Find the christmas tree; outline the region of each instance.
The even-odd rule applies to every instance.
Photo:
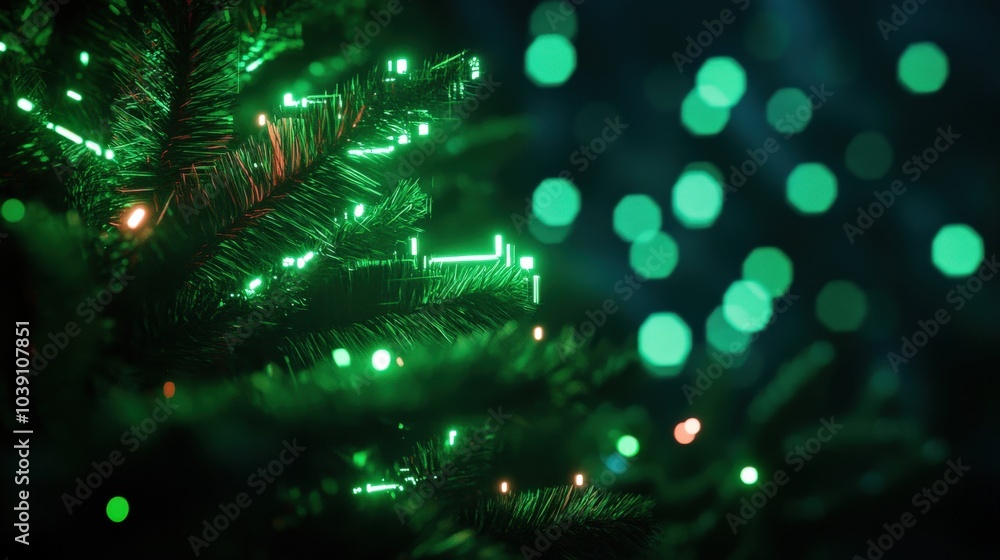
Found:
[[[877,180],[883,145],[862,133],[845,151],[845,172],[821,149],[816,163],[798,163],[803,131],[835,115],[851,81],[830,61],[815,65],[834,90],[779,88],[760,112],[778,135],[747,150],[741,138],[732,168],[692,159],[732,160],[724,144],[709,144],[764,86],[767,64],[787,49],[785,19],[768,10],[745,25],[745,50],[763,62],[749,80],[732,29],[756,8],[736,0],[714,20],[692,15],[695,29],[676,27],[678,52],[653,56],[658,66],[640,79],[631,74],[652,55],[617,56],[621,69],[586,63],[573,38],[618,21],[606,5],[542,1],[525,20],[534,39],[510,61],[484,57],[478,46],[510,31],[503,8],[357,0],[103,0],[95,3],[19,0],[0,8],[0,203],[5,230],[0,245],[14,285],[16,390],[3,393],[17,456],[11,461],[15,549],[61,553],[83,550],[141,558],[654,558],[863,557],[979,550],[981,540],[939,543],[961,525],[988,524],[991,503],[967,513],[935,486],[968,497],[990,462],[928,403],[937,390],[982,411],[993,393],[982,379],[963,377],[962,390],[932,384],[914,355],[939,333],[942,348],[962,339],[921,316],[919,334],[893,339],[894,297],[869,273],[885,260],[874,253],[834,259],[808,243],[811,270],[794,249],[808,221],[857,196],[854,179]],[[529,99],[537,118],[501,117],[500,83],[512,81],[512,65],[531,87],[551,92],[575,74],[591,73],[587,99],[613,84],[644,98],[655,118],[621,120],[602,103],[585,105],[571,128],[582,144],[543,181],[522,204],[504,169],[534,166],[569,95]],[[972,278],[984,257],[978,233],[968,226],[946,226],[933,240],[932,264],[948,278]],[[607,232],[629,245],[627,275],[587,243],[599,228],[582,218],[580,199],[603,212]],[[473,29],[467,50],[430,48],[467,9],[493,26]],[[899,81],[914,95],[935,94],[941,64],[926,63],[907,75],[906,53],[899,60]],[[624,46],[663,36],[656,5],[618,37]],[[832,227],[838,241],[899,244],[861,221]],[[425,17],[407,48],[379,47],[405,16]],[[665,160],[680,171],[668,194],[677,223],[668,227],[659,208]],[[929,362],[956,372],[974,370],[976,354],[958,352]],[[984,294],[972,342],[996,332]],[[660,147],[662,114],[670,112],[683,141]],[[523,233],[554,247],[573,234],[582,247],[544,252]],[[856,269],[830,280],[831,261],[856,262]],[[780,212],[769,204],[775,182],[782,182]],[[634,130],[659,148],[626,144]],[[588,11],[592,28],[578,27],[576,12]],[[943,530],[930,530],[933,516],[949,518]],[[649,194],[629,194],[651,176]],[[740,54],[710,57],[712,46]],[[548,301],[573,308],[558,316]]]

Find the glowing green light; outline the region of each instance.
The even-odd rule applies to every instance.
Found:
[[[742,267],[742,275],[745,280],[755,281],[765,289],[773,299],[779,297],[787,291],[793,279],[793,269],[791,260],[784,252],[775,247],[761,247],[753,250],[744,261]]]
[[[791,134],[802,132],[812,119],[813,113],[812,105],[805,93],[796,88],[784,88],[776,91],[766,104],[766,117],[769,124],[777,131],[784,134]]]
[[[470,262],[477,262],[498,260],[497,255],[471,255],[467,256],[459,256],[435,257],[429,260],[429,263],[447,263]]]
[[[739,354],[745,351],[750,342],[750,335],[733,327],[725,318],[722,307],[716,307],[706,320],[706,340],[714,348],[723,352],[733,354]]]
[[[710,105],[698,94],[697,90],[692,90],[685,97],[681,104],[681,121],[684,127],[692,134],[696,136],[708,136],[717,134],[723,130],[730,118],[730,111],[728,107],[718,107]]]
[[[730,57],[714,57],[707,60],[699,70],[696,76],[696,89],[700,97],[710,106],[731,108],[739,102],[746,90],[746,73],[742,66],[734,59]]]
[[[303,259],[307,262],[313,258],[314,258],[315,254],[313,251],[308,251],[303,257]]]
[[[82,96],[78,93],[72,90],[67,90],[66,94],[67,94],[68,97],[77,101],[81,101],[82,100]]]
[[[374,492],[397,489],[403,487],[393,484],[387,484],[377,485],[373,486],[370,483],[366,485],[366,489],[368,493]]]
[[[25,206],[20,200],[13,198],[6,200],[0,208],[0,214],[8,223],[16,223],[22,220],[25,215]]]
[[[647,318],[640,327],[638,337],[639,353],[645,361],[655,366],[663,367],[680,366],[688,359],[692,344],[691,331],[681,317],[673,313],[654,313]]]
[[[301,269],[305,267],[306,261],[305,259],[300,257],[296,259],[296,264],[297,268]]]
[[[5,52],[7,49],[7,47],[5,43],[4,42],[0,42],[0,52]]]
[[[664,232],[647,232],[639,236],[630,248],[629,255],[630,266],[643,278],[650,279],[661,279],[666,278],[673,272],[679,260],[678,246],[671,236]]]
[[[804,163],[796,166],[789,175],[786,182],[786,197],[789,203],[799,212],[803,214],[820,214],[826,212],[833,204],[837,196],[838,189],[836,177],[828,167],[819,163]]]
[[[342,348],[338,348],[333,351],[332,356],[335,362],[338,367],[346,367],[350,366],[351,362],[350,354],[346,349]]]
[[[712,175],[703,171],[689,171],[682,174],[674,186],[672,197],[673,211],[678,220],[687,227],[692,229],[710,227],[716,220],[721,212],[723,203],[723,192],[722,187]]]
[[[88,53],[86,51],[82,51],[79,58],[80,62],[86,67],[89,63],[90,58]]]
[[[575,47],[566,37],[556,34],[545,34],[536,37],[526,51],[525,60],[525,73],[538,87],[553,87],[561,85],[567,81],[574,72],[577,64]]]
[[[936,92],[942,88],[949,75],[949,61],[944,52],[935,44],[931,42],[922,42],[909,45],[899,58],[897,73],[899,81],[910,92],[914,94],[927,94]]]
[[[289,267],[294,265],[296,260],[295,258],[289,257],[285,257],[282,261],[282,266],[285,267]]]
[[[835,280],[826,284],[817,294],[815,311],[818,319],[828,330],[836,332],[848,332],[857,330],[863,323],[867,315],[868,302],[865,293],[855,284],[849,281]]]
[[[113,160],[114,158],[114,154],[113,150],[109,149],[106,149],[104,153],[104,157],[108,160]]]
[[[417,256],[418,252],[417,242],[417,238],[413,237],[412,239],[411,237],[411,255],[413,256]]]
[[[55,132],[77,144],[83,144],[83,138],[69,130],[61,126],[57,125],[54,127]]]
[[[893,156],[893,150],[890,144],[882,134],[872,131],[861,133],[855,136],[848,145],[845,151],[846,167],[858,178],[866,180],[875,180],[884,177],[891,167]]]
[[[252,291],[254,290],[262,284],[262,280],[260,278],[256,278],[250,282],[248,288]]]
[[[409,139],[408,135],[404,134],[403,134],[399,136],[398,141],[399,144],[407,144],[409,143]]]
[[[932,242],[931,255],[934,266],[946,277],[962,277],[971,275],[977,270],[984,258],[984,244],[981,236],[970,226],[963,224],[953,224],[942,227],[936,234]]]
[[[93,150],[98,156],[102,156],[102,151],[100,147],[97,143],[88,140],[84,143],[87,148]]]
[[[420,123],[418,126],[418,135],[421,136],[425,136],[429,134],[429,124],[427,123]]]
[[[723,315],[733,328],[746,333],[752,333],[764,330],[772,316],[772,298],[765,288],[757,282],[749,280],[741,280],[732,283],[723,296]]]
[[[532,212],[542,224],[552,227],[559,227],[571,225],[580,211],[581,199],[578,189],[572,182],[561,178],[550,178],[542,181],[535,189],[532,196]]]
[[[364,206],[363,204],[359,204],[355,207],[354,212],[354,216],[356,217],[360,217],[363,215],[364,211]]]
[[[294,97],[292,93],[289,92],[284,94],[283,99],[283,105],[289,107],[294,106],[298,104]]]
[[[396,70],[398,74],[405,74],[408,68],[408,64],[407,59],[398,59],[396,62]]]
[[[372,366],[378,371],[384,371],[389,367],[391,360],[391,355],[387,350],[379,349],[372,355]]]
[[[250,73],[256,70],[259,66],[263,64],[264,60],[263,58],[260,58],[251,63],[246,67],[246,72]]]
[[[17,106],[21,109],[25,111],[29,112],[33,110],[34,106],[29,100],[23,98],[17,99]]]
[[[123,521],[128,516],[129,510],[129,506],[128,502],[124,497],[116,496],[109,500],[106,507],[106,514],[111,521],[117,523]]]
[[[639,452],[639,443],[637,439],[630,435],[624,435],[618,439],[616,446],[619,453],[626,457],[633,457]]]
[[[365,450],[361,450],[355,452],[352,456],[352,461],[354,465],[360,468],[363,468],[367,462],[369,452]]]
[[[533,257],[529,256],[522,256],[519,260],[520,267],[526,270],[532,270],[534,267],[534,261]]]
[[[450,430],[448,436],[449,434],[449,440],[448,445],[453,446],[455,441],[455,439],[457,436],[457,431],[455,430]]]
[[[495,256],[499,258],[503,254],[503,250],[502,235],[496,235],[495,237],[494,252]]]
[[[576,35],[578,26],[575,11],[566,12],[565,8],[561,6],[561,2],[553,1],[546,1],[539,4],[533,11],[529,20],[529,29],[532,36],[537,36],[556,33],[571,39]]]
[[[613,228],[617,235],[626,241],[630,242],[634,241],[644,233],[658,231],[662,225],[662,212],[655,200],[646,195],[626,195],[615,207],[613,213]]]
[[[747,485],[751,485],[757,482],[758,478],[758,471],[753,467],[747,467],[743,468],[740,473],[740,478],[743,483]]]

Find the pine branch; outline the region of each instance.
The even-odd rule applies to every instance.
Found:
[[[609,492],[592,487],[583,490],[569,486],[508,494],[481,500],[471,514],[472,525],[480,533],[506,542],[529,558],[544,554],[558,558],[578,560],[588,558],[615,559],[631,559],[649,551],[658,539],[659,532],[652,514],[654,506],[652,501],[637,495]],[[546,536],[551,548],[536,544],[540,540],[539,533]]]
[[[475,267],[450,267],[419,272],[408,260],[393,264],[377,263],[342,272],[342,280],[331,285],[340,291],[328,291],[313,309],[320,310],[304,316],[319,320],[319,313],[330,313],[327,322],[335,325],[322,330],[308,330],[309,320],[299,322],[299,327],[285,338],[282,349],[295,365],[300,366],[327,359],[332,349],[341,347],[362,353],[379,344],[390,344],[404,351],[426,343],[454,342],[460,337],[497,328],[511,320],[525,315],[530,308],[527,285],[522,269],[498,264],[490,269]]]
[[[232,103],[236,85],[231,73],[235,63],[236,36],[215,13],[210,4],[188,0],[168,0],[146,5],[145,21],[150,22],[133,35],[112,43],[118,55],[113,59],[123,99],[114,108],[115,151],[123,168],[122,174],[133,191],[146,191],[157,204],[157,211],[168,200],[184,171],[202,166],[224,150],[232,134]]]

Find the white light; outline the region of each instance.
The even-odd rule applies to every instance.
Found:
[[[111,149],[106,149],[104,153],[105,158],[109,160],[113,160],[114,158],[114,153]]]
[[[397,73],[401,74],[405,74],[407,70],[408,64],[406,59],[398,59],[396,62]]]
[[[401,144],[405,144],[409,143],[409,140],[408,135],[404,134],[399,136],[398,143]]]
[[[136,229],[142,222],[147,212],[141,207],[135,209],[131,214],[128,219],[126,225],[131,229]]]
[[[17,102],[17,106],[22,110],[30,112],[33,108],[33,104],[28,100],[23,98],[19,98]]]
[[[67,94],[68,97],[77,101],[81,101],[82,100],[82,96],[78,93],[72,90],[67,90],[66,94]]]
[[[529,256],[522,256],[519,260],[520,267],[526,270],[532,270],[534,266],[534,261],[533,257]]]
[[[575,484],[578,486],[582,486],[584,481],[583,480],[583,475],[581,474],[577,474],[575,478]]]
[[[260,126],[264,126],[267,122],[265,114],[260,114],[258,117],[258,125]]]
[[[294,99],[292,93],[285,93],[284,95],[283,102],[285,106],[293,106],[297,104],[297,103]]]
[[[509,488],[508,483],[505,481],[501,483],[501,493],[507,493]]]
[[[249,290],[254,290],[262,284],[262,280],[258,278],[251,281],[249,285]]]
[[[429,134],[429,124],[427,123],[420,123],[418,126],[418,133],[420,136],[424,136]]]
[[[538,341],[542,340],[543,336],[543,330],[541,326],[536,326],[533,332],[533,336],[536,341]]]
[[[363,215],[364,211],[364,206],[363,204],[359,204],[355,207],[354,212],[354,216],[356,217],[360,217]]]

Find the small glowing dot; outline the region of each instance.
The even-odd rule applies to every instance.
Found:
[[[356,217],[360,217],[363,215],[364,211],[364,206],[363,204],[359,204],[355,207],[354,212],[354,216]]]
[[[338,367],[346,367],[350,366],[351,362],[350,354],[345,348],[339,348],[334,350],[332,354],[335,362]]]
[[[90,60],[88,52],[84,51],[80,53],[80,62],[85,66],[89,65],[89,60]]]
[[[145,209],[140,207],[135,209],[128,218],[126,223],[127,227],[131,229],[135,229],[139,227],[143,221],[145,217],[146,213]]]
[[[584,481],[584,478],[582,474],[577,474],[575,477],[575,484],[578,486],[582,486]]]
[[[404,365],[404,362],[402,358],[401,357],[397,357],[396,360],[396,364],[401,367]]]
[[[383,371],[387,369],[391,362],[391,356],[387,350],[381,349],[375,352],[372,357],[372,366],[378,371]]]
[[[106,507],[106,512],[109,519],[114,522],[121,522],[126,518],[129,512],[129,505],[126,499],[117,495],[109,501]]]
[[[634,437],[630,435],[626,435],[619,438],[616,445],[618,452],[625,457],[633,457],[638,453],[640,446],[638,440]]]
[[[19,98],[17,102],[17,106],[21,109],[28,112],[32,111],[34,106],[29,100],[23,98]]]
[[[258,117],[258,125],[260,126],[264,126],[267,122],[265,114],[260,114]]]
[[[681,422],[676,425],[674,429],[674,437],[677,442],[685,446],[695,440],[695,435],[690,433],[686,431],[685,426],[685,422]]]
[[[175,393],[175,384],[169,381],[164,384],[163,389],[163,393],[166,398],[172,398]]]
[[[743,468],[740,473],[740,478],[743,483],[748,485],[753,484],[758,481],[758,471],[753,467],[748,467]]]
[[[501,493],[507,493],[509,489],[508,483],[505,481],[501,483],[500,489]]]
[[[14,223],[18,222],[24,218],[25,214],[25,205],[18,199],[12,198],[5,201],[1,207],[0,205],[0,214],[7,222]]]
[[[543,336],[543,330],[541,326],[537,326],[534,328],[533,335],[535,340],[538,341],[542,340]]]
[[[78,93],[72,90],[67,90],[66,94],[67,94],[68,97],[77,101],[81,101],[82,100],[82,96]]]
[[[700,421],[695,418],[690,418],[684,422],[684,429],[688,434],[695,435],[700,431],[701,425]]]
[[[109,149],[106,149],[104,153],[105,158],[109,160],[113,160],[114,158],[114,154],[113,150]]]

